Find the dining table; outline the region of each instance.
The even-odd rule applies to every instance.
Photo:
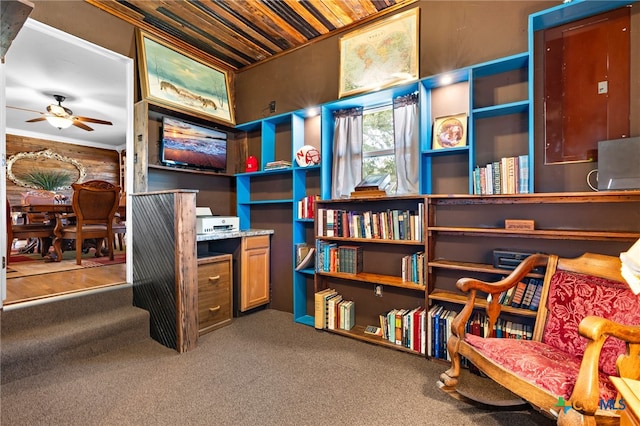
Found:
[[[49,220],[55,220],[55,225],[52,231],[52,241],[53,253],[44,254],[43,258],[47,261],[52,262],[58,262],[62,260],[62,229],[65,220],[69,220],[64,216],[74,212],[73,207],[71,203],[54,203],[52,204],[23,204],[12,206],[12,212],[20,213],[24,214],[31,213],[47,214]],[[123,204],[118,207],[117,213],[120,218],[124,218],[126,214],[126,205]]]
[[[50,253],[44,254],[43,258],[47,261],[53,261],[58,262],[62,260],[62,232],[63,220],[65,215],[73,212],[73,206],[69,203],[54,203],[52,204],[29,204],[11,205],[12,212],[17,212],[25,214],[32,213],[46,214],[50,220],[55,220],[55,225],[52,229],[52,245],[54,252]]]

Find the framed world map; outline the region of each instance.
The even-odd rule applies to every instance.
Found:
[[[417,80],[419,76],[418,54],[419,50],[418,41],[418,30],[419,8],[415,8],[409,11],[382,20],[359,30],[354,31],[345,35],[340,38],[340,74],[339,97],[375,90],[410,81]]]

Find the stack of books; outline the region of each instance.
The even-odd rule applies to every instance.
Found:
[[[314,326],[318,329],[327,329],[332,330],[336,329],[351,330],[355,325],[355,302],[346,300],[334,289],[328,288],[315,293],[314,299],[315,307],[315,319]]]
[[[515,157],[505,157],[481,167],[477,166],[472,174],[474,194],[481,195],[508,194],[521,194],[529,192],[529,180],[528,155],[522,155]]]
[[[291,168],[292,164],[292,162],[291,161],[283,160],[276,160],[278,161],[274,161],[268,162],[265,166],[265,170],[273,170],[280,169]]]
[[[412,309],[393,309],[379,315],[381,334],[382,338],[396,344],[413,350],[421,354],[425,354],[426,346],[426,335],[427,331],[425,322],[426,312],[423,307],[417,307]]]
[[[499,297],[499,303],[504,306],[510,306],[516,308],[527,309],[535,311],[538,310],[543,284],[543,280],[535,278],[526,278],[506,291],[501,293]]]
[[[358,184],[351,193],[351,197],[355,198],[362,197],[372,197],[387,196],[387,188],[391,182],[391,178],[389,174],[380,174],[378,175],[369,175]]]

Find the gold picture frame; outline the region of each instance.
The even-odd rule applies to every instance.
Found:
[[[230,90],[229,74],[226,70],[215,67],[190,54],[180,51],[159,38],[137,29],[137,50],[142,96],[146,100],[180,111],[207,119],[211,119],[234,125],[235,121],[232,94]]]
[[[406,82],[417,80],[419,76],[419,7],[379,21],[362,29],[353,31],[341,37],[339,41],[340,52],[339,93],[340,98],[350,95],[379,89]]]
[[[459,148],[467,146],[467,113],[461,113],[459,114],[439,117],[434,120],[432,146],[432,150]]]

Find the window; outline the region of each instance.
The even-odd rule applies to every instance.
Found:
[[[388,173],[391,177],[391,183],[390,187],[394,188],[397,182],[394,143],[393,110],[391,104],[363,111],[363,118],[362,177],[363,179],[370,175]]]

